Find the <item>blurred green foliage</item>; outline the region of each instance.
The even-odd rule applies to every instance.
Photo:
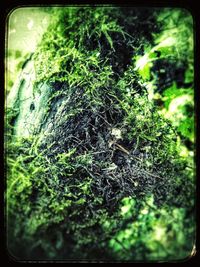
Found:
[[[173,9],[173,13],[171,9],[165,9],[158,13],[157,22],[162,24],[162,31],[158,34],[154,33],[154,44],[146,47],[144,56],[135,56],[136,64],[135,70],[136,69],[144,81],[146,85],[150,84],[150,88],[153,88],[153,94],[152,98],[158,103],[163,103],[164,106],[161,106],[161,113],[168,119],[169,119],[176,128],[181,137],[184,142],[188,140],[194,144],[194,90],[193,86],[194,80],[194,55],[193,44],[194,40],[193,31],[193,22],[192,15],[187,10],[181,9]],[[168,86],[158,91],[159,87],[159,83],[157,86],[158,75],[158,71],[162,74],[170,71],[165,69],[165,62],[166,60],[173,63],[175,74],[177,71],[176,67],[185,70],[180,74],[176,74],[170,77],[171,81],[171,86]],[[160,62],[159,69],[155,70],[155,65],[158,61]],[[179,86],[180,81],[181,78],[182,82]]]
[[[131,198],[126,198],[122,200],[122,207],[121,209],[124,221],[127,221],[126,228],[119,231],[109,243],[110,246],[118,256],[124,260],[130,260],[134,258],[135,261],[141,261],[142,258],[145,261],[162,261],[179,260],[187,257],[191,252],[191,247],[187,244],[188,238],[188,231],[185,227],[184,223],[186,214],[184,208],[177,208],[171,209],[167,206],[163,207],[158,210],[156,206],[154,205],[153,196],[148,196],[144,202],[140,209],[139,214],[135,213],[136,205],[136,201]],[[190,222],[187,221],[189,228]],[[177,254],[173,254],[175,250]],[[144,251],[144,246],[145,248],[145,254]]]

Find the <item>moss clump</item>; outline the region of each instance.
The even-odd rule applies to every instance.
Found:
[[[176,129],[184,145],[190,150],[194,150],[194,67],[194,49],[193,19],[191,14],[187,10],[176,8],[178,9],[163,8],[165,9],[156,11],[157,13],[157,20],[161,27],[161,32],[157,34],[154,34],[154,44],[145,43],[145,54],[135,56],[136,62],[136,69],[144,83],[148,86],[150,99],[159,107],[160,111],[166,118],[170,120],[172,124]]]
[[[156,20],[150,9],[137,9],[93,7],[54,9],[54,19],[34,56],[37,79],[35,89],[43,82],[51,84],[52,92],[49,102],[49,109],[38,136],[28,140],[17,140],[11,136],[8,148],[8,234],[9,248],[13,254],[21,259],[117,259],[141,260],[143,253],[149,254],[149,248],[133,243],[125,249],[117,235],[130,227],[130,220],[121,211],[121,203],[129,196],[132,200],[130,207],[138,217],[147,198],[153,196],[155,207],[176,207],[191,210],[193,191],[187,189],[193,187],[193,179],[188,179],[187,162],[180,158],[177,148],[177,137],[171,125],[157,111],[153,103],[149,101],[147,89],[142,85],[134,67],[135,56],[143,52],[143,42],[153,42],[151,31],[158,31],[155,25]],[[137,254],[123,257],[121,250],[135,250]],[[120,248],[116,251],[116,241]]]

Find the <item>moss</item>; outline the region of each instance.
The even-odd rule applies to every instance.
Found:
[[[42,127],[39,135],[26,140],[17,140],[10,131],[9,136],[7,160],[7,200],[9,249],[20,259],[114,259],[141,260],[145,253],[145,258],[154,259],[154,253],[157,249],[156,241],[145,245],[145,234],[151,235],[156,216],[163,212],[165,207],[170,210],[181,208],[189,212],[194,204],[188,201],[193,198],[193,191],[188,189],[194,186],[192,179],[188,179],[187,161],[180,157],[176,133],[169,121],[159,114],[157,107],[149,99],[147,87],[141,83],[139,74],[135,71],[135,57],[143,52],[142,43],[153,42],[152,32],[160,30],[155,26],[156,18],[149,9],[130,9],[114,7],[72,7],[55,10],[52,22],[34,56],[36,76],[35,90],[39,90],[39,84],[44,83],[50,84],[52,89],[45,118],[47,127]],[[145,216],[145,205],[150,205],[160,211],[152,212],[151,217]],[[171,252],[163,254],[159,252],[159,257],[166,259]],[[181,223],[188,226],[183,215]],[[135,223],[131,226],[133,215]],[[129,253],[135,250],[135,256]],[[192,235],[187,234],[190,241]]]

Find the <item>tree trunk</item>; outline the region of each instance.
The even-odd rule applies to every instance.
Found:
[[[138,250],[139,259],[144,243],[138,247],[137,240],[126,245],[121,246],[128,235],[141,237],[139,226],[144,235],[149,232],[143,228],[149,218],[152,230],[156,220],[164,214],[158,210],[160,206],[166,207],[166,213],[174,207],[191,208],[192,184],[185,171],[187,163],[180,159],[175,136],[171,126],[160,114],[135,67],[133,57],[143,54],[143,46],[152,40],[151,32],[154,28],[155,18],[150,10],[131,10],[120,8],[106,9],[78,8],[66,9],[59,11],[60,21],[56,20],[36,52],[26,61],[19,76],[7,98],[7,109],[17,112],[12,122],[13,130],[8,146],[8,174],[9,239],[13,251],[22,258],[43,259],[72,259],[79,258],[86,259],[96,257],[115,259],[116,255],[122,260],[121,252],[125,250],[127,260],[132,258],[132,252]],[[98,19],[100,27],[94,28]],[[124,236],[122,240],[114,241],[120,238],[122,232]],[[115,246],[120,254],[115,254]],[[136,218],[138,224],[132,225]],[[38,137],[40,142],[34,142]],[[81,23],[78,16],[82,16]],[[112,242],[113,249],[109,249]]]
[[[7,101],[7,108],[10,109],[17,110],[18,114],[14,124],[14,135],[17,137],[29,137],[36,134],[40,132],[42,128],[47,128],[44,122],[45,118],[46,110],[48,106],[48,101],[51,94],[51,87],[45,83],[40,84],[36,91],[34,87],[35,76],[34,61],[31,55],[24,65],[22,70],[15,83],[8,96]]]

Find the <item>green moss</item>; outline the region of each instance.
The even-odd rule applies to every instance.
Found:
[[[152,99],[161,106],[161,110],[165,118],[170,119],[173,125],[180,134],[183,143],[194,143],[194,108],[193,104],[194,100],[194,91],[193,87],[194,75],[193,30],[193,19],[191,14],[186,10],[177,8],[172,11],[171,9],[167,9],[159,10],[157,14],[157,23],[160,23],[162,31],[158,33],[154,33],[154,44],[150,46],[149,43],[145,48],[145,53],[141,56],[135,56],[135,69],[139,74],[148,87],[148,82],[152,85],[149,87],[153,89]],[[174,70],[171,74],[168,68],[172,65]],[[190,112],[186,115],[185,110],[189,107]],[[166,80],[170,81],[168,85],[164,82]],[[163,110],[161,103],[167,108]],[[186,101],[185,95],[189,96]]]
[[[127,211],[122,213],[126,222],[125,227],[120,231],[110,240],[109,245],[115,252],[118,255],[125,260],[129,260],[132,259],[131,250],[136,255],[135,260],[141,261],[141,247],[146,247],[146,251],[145,258],[152,261],[155,260],[178,260],[186,258],[189,256],[192,250],[192,241],[190,238],[183,222],[190,223],[186,217],[185,208],[177,209],[179,208],[170,209],[167,207],[161,208],[159,211],[153,203],[153,196],[148,196],[140,210],[139,215],[134,213],[135,207],[135,201],[130,198],[123,199],[122,204],[122,209]],[[176,248],[177,253],[174,256],[174,248]],[[174,238],[178,241],[175,245]]]
[[[142,51],[142,44],[153,44],[152,31],[155,31],[156,13],[152,16],[152,10],[145,9],[139,10],[114,7],[71,7],[62,9],[54,8],[52,22],[44,36],[34,55],[36,75],[35,90],[39,90],[39,84],[44,83],[51,85],[52,90],[45,119],[54,125],[43,129],[39,134],[28,139],[18,139],[13,135],[14,119],[18,115],[8,111],[7,140],[7,205],[9,250],[21,259],[91,259],[132,260],[175,259],[174,251],[181,245],[179,257],[187,254],[192,244],[193,221],[190,226],[186,216],[193,210],[194,191],[193,170],[188,169],[188,161],[179,155],[180,145],[177,140],[177,135],[169,120],[165,119],[154,102],[149,100],[149,93],[140,75],[146,80],[150,79],[150,65],[137,72],[135,65]],[[167,108],[177,91],[166,90],[165,95]],[[176,215],[177,217],[174,225],[171,219]],[[167,226],[172,228],[167,235]],[[178,240],[173,244],[172,239]],[[151,52],[148,58],[152,58]]]

